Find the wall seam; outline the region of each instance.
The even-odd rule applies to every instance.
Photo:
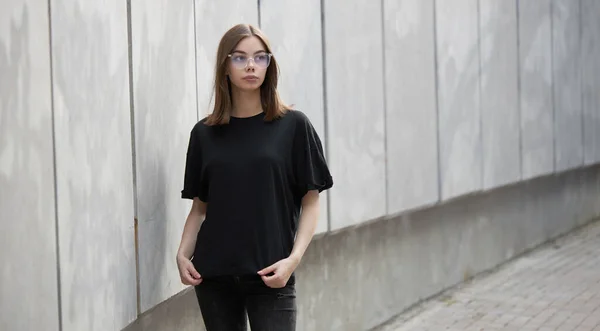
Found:
[[[438,38],[437,33],[437,1],[433,0],[433,39],[434,61],[435,83],[435,100],[436,122],[436,137],[437,167],[438,179],[437,177],[438,195],[438,202],[442,200],[442,172],[441,157],[440,124],[439,97],[439,70],[438,55],[437,42]]]
[[[523,171],[523,144],[522,121],[522,94],[521,87],[522,89],[521,72],[521,58],[520,54],[521,50],[520,25],[520,17],[519,0],[515,0],[516,10],[516,27],[517,49],[517,100],[519,128],[519,178],[521,182],[524,178]]]
[[[198,84],[198,66],[197,47],[198,49],[197,42],[197,29],[196,4],[196,0],[192,0],[193,8],[193,31],[194,55],[195,79],[194,83],[195,87],[196,107],[196,121],[197,123],[200,119],[199,97],[198,92],[199,87]]]
[[[52,19],[51,4],[52,0],[48,0],[48,26],[49,30],[48,35],[49,48],[50,90],[51,130],[52,144],[53,166],[53,174],[54,186],[53,190],[54,198],[55,235],[56,261],[57,291],[57,303],[58,325],[59,330],[63,330],[62,309],[62,291],[61,282],[60,259],[59,221],[58,208],[58,184],[57,159],[56,136],[55,100],[54,97],[54,72],[53,49],[52,26]]]
[[[127,27],[128,49],[128,64],[129,86],[130,117],[131,135],[132,168],[134,213],[134,241],[135,259],[136,281],[136,306],[137,316],[139,317],[141,313],[140,273],[139,251],[138,212],[137,179],[136,145],[135,122],[135,109],[134,94],[133,71],[132,21],[131,6],[131,0],[127,0]]]
[[[385,13],[384,9],[385,5],[385,0],[381,0],[380,3],[381,36],[382,50],[382,80],[383,112],[384,152],[384,187],[385,191],[384,208],[386,214],[390,213],[390,201],[389,186],[388,141],[388,133],[387,135],[388,127],[387,116],[388,102],[387,98],[386,59],[386,52],[385,48],[386,43],[385,34]]]
[[[585,122],[584,99],[584,83],[583,74],[584,70],[583,55],[583,20],[582,1],[584,0],[579,0],[579,59],[578,64],[580,83],[580,103],[581,125],[581,166],[584,166],[586,163],[585,150]]]
[[[258,25],[260,29],[262,25],[261,9],[260,7],[261,5],[261,1],[259,0],[257,0],[257,9],[258,21]]]
[[[553,154],[552,161],[553,159],[553,173],[556,173],[557,169],[557,159],[556,122],[556,108],[555,85],[555,78],[554,55],[554,1],[550,0],[550,41],[551,49],[550,56],[551,62],[551,88],[552,110],[552,132]]]
[[[487,186],[485,180],[485,164],[484,137],[483,133],[484,129],[484,113],[482,109],[482,73],[481,48],[481,7],[481,0],[477,0],[477,46],[478,68],[478,77],[477,75],[478,83],[478,98],[479,124],[480,154],[481,158],[480,169],[481,170],[480,177],[480,185],[479,189],[484,190]]]
[[[324,141],[326,158],[329,163],[331,160],[329,129],[328,103],[327,92],[326,47],[325,15],[324,0],[320,0],[321,20],[321,30],[322,74],[323,111],[324,129],[324,134],[325,138]],[[327,200],[326,207],[327,205],[327,231],[331,231],[332,227],[331,194],[329,190],[326,192]]]

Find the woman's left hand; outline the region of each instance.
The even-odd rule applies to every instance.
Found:
[[[268,287],[275,288],[280,288],[285,287],[291,275],[294,271],[298,265],[299,261],[291,257],[288,257],[277,262],[272,265],[261,270],[258,273],[261,277],[263,281]]]

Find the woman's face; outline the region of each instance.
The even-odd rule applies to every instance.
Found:
[[[264,81],[266,72],[269,65],[271,56],[266,50],[261,41],[258,37],[253,36],[242,39],[230,54],[229,57],[228,74],[232,84],[239,89],[247,91],[258,89]]]

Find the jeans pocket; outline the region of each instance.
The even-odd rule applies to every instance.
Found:
[[[296,292],[294,287],[288,285],[278,290],[276,294],[276,298],[274,301],[274,309],[281,311],[296,311]]]
[[[276,295],[277,299],[295,299],[296,297],[295,291],[278,291]]]

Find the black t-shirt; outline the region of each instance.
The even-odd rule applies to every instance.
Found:
[[[198,234],[193,260],[194,265],[203,277],[223,275],[255,275],[257,271],[289,256],[292,250],[298,225],[302,197],[310,190],[322,191],[332,187],[333,181],[326,163],[321,142],[309,119],[302,112],[295,110],[286,113],[283,117],[269,122],[265,121],[263,113],[247,118],[231,118],[229,124],[214,126],[204,125],[205,119],[198,122],[191,131],[187,154],[182,198],[191,199],[196,197],[207,203],[206,217]]]

